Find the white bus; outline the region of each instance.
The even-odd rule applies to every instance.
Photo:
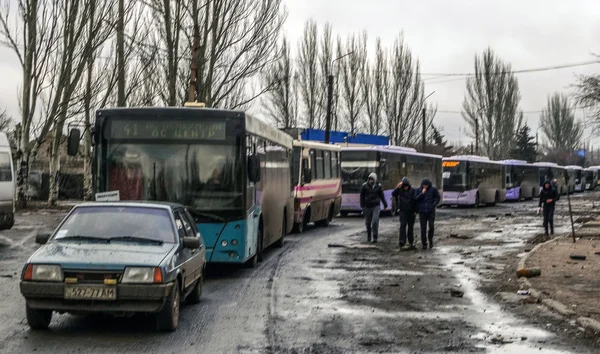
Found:
[[[552,162],[537,162],[532,164],[538,168],[539,186],[540,193],[545,182],[547,181],[551,181],[556,179],[556,188],[559,195],[563,195],[570,192],[569,186],[565,181],[564,176],[566,171],[564,167]]]
[[[443,171],[443,182],[442,205],[450,206],[455,205],[465,205],[477,207],[482,204],[493,205],[506,200],[506,190],[504,176],[504,164],[501,162],[493,161],[486,157],[467,155],[444,158],[442,163]]]
[[[583,192],[585,188],[585,176],[583,172],[583,167],[576,165],[570,165],[565,167],[569,175],[569,185],[573,187],[572,192]]]
[[[14,224],[15,200],[15,180],[13,171],[14,171],[11,149],[8,137],[5,133],[0,132],[0,230],[10,229]]]
[[[307,224],[313,222],[318,226],[328,226],[335,215],[339,214],[341,203],[340,152],[341,146],[308,141],[294,140],[292,156],[292,184],[294,188],[294,232],[301,233]]]

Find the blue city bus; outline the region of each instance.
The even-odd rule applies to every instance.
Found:
[[[207,263],[244,263],[252,267],[262,260],[262,250],[272,245],[282,246],[284,237],[293,227],[293,189],[290,172],[293,138],[283,132],[243,112],[216,109],[163,107],[165,108],[119,108],[98,110],[92,133],[94,146],[93,189],[94,193],[119,191],[119,200],[144,200],[173,202],[185,205],[192,215],[205,242]],[[75,128],[70,131],[68,148],[69,156],[78,152],[80,131]]]

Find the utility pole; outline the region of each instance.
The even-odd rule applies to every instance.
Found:
[[[118,19],[116,29],[117,39],[116,43],[117,57],[117,69],[118,73],[117,82],[117,107],[123,107],[126,105],[125,98],[125,78],[124,45],[124,0],[119,0],[118,7]]]
[[[333,90],[333,82],[334,78],[332,72],[328,76],[328,94],[327,103],[326,126],[324,143],[329,144],[330,140],[331,121],[332,117],[332,112]],[[354,53],[351,51],[347,53],[334,59],[331,63],[331,68],[333,68],[333,64],[338,60],[339,60]]]
[[[471,143],[470,146],[471,150],[470,148],[471,152],[471,155],[475,154],[474,153],[473,147],[473,143]]]
[[[197,1],[193,1],[193,7],[192,11],[194,15],[193,34],[193,43],[191,65],[191,70],[189,86],[188,91],[188,102],[196,102],[198,97],[198,84],[197,80],[198,72],[198,53],[199,45],[200,31],[198,21],[198,16]]]
[[[328,74],[327,91],[327,102],[326,123],[325,138],[324,142],[329,145],[330,139],[331,121],[332,117],[332,113],[333,91],[333,85],[334,77],[331,73],[329,76]]]
[[[422,152],[425,152],[426,148],[426,109],[424,106],[422,109]]]
[[[479,155],[479,121],[477,117],[475,120],[475,154],[478,155]]]

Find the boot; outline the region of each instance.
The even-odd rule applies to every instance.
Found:
[[[371,233],[369,230],[367,233],[367,240],[370,244],[371,242],[371,238],[372,240]]]

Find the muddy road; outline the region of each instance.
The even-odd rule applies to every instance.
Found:
[[[127,318],[55,316],[48,332],[32,332],[26,325],[23,300],[18,291],[19,275],[23,264],[35,248],[33,240],[36,231],[51,229],[58,223],[62,213],[39,212],[19,215],[14,229],[0,234],[0,353],[373,353],[467,353],[599,353],[600,346],[595,338],[538,305],[524,304],[516,293],[518,286],[513,274],[518,257],[534,246],[530,242],[540,237],[542,219],[536,215],[536,202],[502,204],[492,208],[468,209],[445,208],[438,211],[435,249],[427,251],[400,252],[398,248],[398,219],[386,217],[381,220],[380,242],[375,246],[365,244],[363,220],[358,217],[337,218],[328,228],[307,228],[304,234],[287,236],[284,248],[268,250],[264,261],[258,268],[250,270],[233,267],[211,269],[202,304],[182,307],[180,328],[173,334],[155,333],[152,321],[144,317]],[[594,216],[600,211],[592,207],[592,200],[600,200],[600,192],[574,196],[572,201],[576,219]],[[556,234],[569,232],[566,198],[561,198],[556,215]]]

